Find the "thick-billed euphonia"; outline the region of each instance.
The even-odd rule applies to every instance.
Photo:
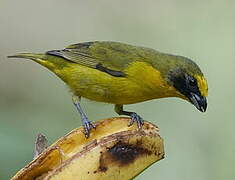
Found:
[[[126,115],[131,117],[130,126],[136,121],[139,128],[143,125],[143,120],[139,115],[134,112],[123,111],[123,105],[137,103],[153,99],[169,97],[179,97],[192,103],[200,111],[205,112],[207,107],[206,97],[208,93],[208,88],[207,83],[199,67],[193,61],[188,58],[181,56],[162,53],[153,49],[135,46],[117,42],[99,41],[94,42],[87,42],[71,45],[62,50],[52,50],[42,54],[30,53],[20,53],[9,57],[30,59],[38,63],[47,68],[54,73],[66,83],[74,94],[73,101],[77,109],[80,113],[86,136],[89,137],[90,130],[95,127],[88,119],[81,107],[80,102],[81,97],[100,102],[115,104],[115,111],[120,115]]]

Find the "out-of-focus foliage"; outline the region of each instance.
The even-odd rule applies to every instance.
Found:
[[[235,15],[234,7],[235,1],[226,0],[222,1],[164,0],[155,1],[129,0],[125,1],[95,0],[72,0],[68,1],[56,0],[42,0],[38,1],[24,0],[19,1],[7,0],[0,0],[0,110],[0,179],[8,179],[19,169],[32,159],[34,137],[40,132],[46,134],[51,142],[72,129],[80,125],[80,118],[72,104],[70,94],[64,84],[56,77],[46,69],[28,60],[16,59],[7,59],[6,56],[19,52],[43,52],[47,50],[58,49],[73,43],[96,40],[111,40],[149,47],[165,52],[183,55],[192,58],[199,64],[208,80],[209,86],[208,111],[205,113],[201,113],[188,103],[181,100],[172,98],[153,101],[127,106],[126,109],[135,110],[146,119],[160,126],[161,134],[165,141],[166,158],[162,161],[148,169],[136,179],[173,179],[210,180],[231,179],[235,177],[234,165],[235,157],[234,109],[235,105],[234,97],[235,85],[234,81],[235,73],[234,69]],[[116,116],[111,105],[102,104],[83,100],[83,105],[91,121],[107,117]]]

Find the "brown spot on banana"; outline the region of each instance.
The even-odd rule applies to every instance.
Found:
[[[163,158],[164,154],[163,141],[159,134],[158,128],[154,125],[146,121],[141,129],[138,129],[136,125],[131,126],[127,126],[130,119],[126,118],[112,118],[103,120],[96,123],[96,129],[92,130],[90,138],[86,139],[83,134],[83,129],[79,128],[74,130],[67,135],[59,139],[59,140],[49,147],[24,168],[17,173],[11,180],[20,180],[41,179],[45,180],[68,179],[83,179],[90,180],[95,179],[99,180],[132,179],[153,163]]]

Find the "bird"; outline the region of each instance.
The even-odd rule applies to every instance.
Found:
[[[72,93],[72,100],[80,115],[84,129],[84,133],[87,138],[90,136],[90,130],[96,127],[88,118],[81,105],[81,98],[85,98],[93,101],[114,104],[116,114],[130,116],[130,120],[129,126],[136,122],[139,129],[144,123],[144,119],[135,112],[124,111],[123,105],[133,104],[160,98],[177,97],[187,101],[194,105],[200,112],[205,112],[207,108],[208,85],[207,81],[199,67],[195,62],[187,57],[160,52],[151,48],[142,47],[119,42],[107,41],[92,41],[90,42],[83,42],[71,45],[61,50],[51,50],[44,53],[20,53],[7,57],[12,58],[23,58],[30,59],[48,69],[58,76],[68,86]]]

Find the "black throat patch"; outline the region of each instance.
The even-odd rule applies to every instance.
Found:
[[[200,96],[201,96],[200,90],[199,89],[197,85],[197,80],[193,77],[181,71],[178,71],[170,73],[168,78],[172,84],[179,92],[187,97],[190,97],[190,93],[194,93]]]

